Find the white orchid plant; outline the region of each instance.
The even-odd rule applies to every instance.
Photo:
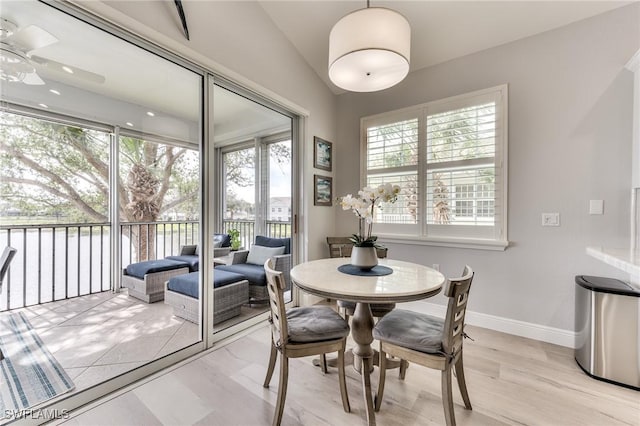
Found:
[[[340,198],[340,204],[343,210],[352,210],[359,219],[359,234],[353,234],[350,239],[356,247],[377,247],[376,241],[377,237],[372,235],[373,223],[375,208],[381,208],[380,202],[393,203],[396,201],[401,190],[400,186],[387,183],[379,186],[376,188],[366,187],[359,191],[357,197],[350,194]]]

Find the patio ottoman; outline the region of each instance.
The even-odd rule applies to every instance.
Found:
[[[213,312],[215,324],[240,315],[241,306],[249,302],[249,283],[243,275],[216,270],[214,272],[214,305]],[[167,281],[164,294],[165,303],[173,307],[174,315],[198,324],[199,302],[199,272],[193,272],[189,274],[173,277]]]
[[[147,303],[153,303],[164,299],[164,283],[173,276],[189,274],[189,267],[187,263],[180,261],[164,259],[145,261],[128,265],[123,271],[122,280],[122,287],[129,288],[129,295],[139,299]]]

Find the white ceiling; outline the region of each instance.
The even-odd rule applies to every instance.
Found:
[[[408,19],[412,28],[411,63],[410,72],[566,25],[632,3],[628,1],[440,1],[404,1],[400,0],[386,1],[372,1],[370,7],[386,7],[398,11]],[[365,1],[267,1],[259,1],[264,10],[325,83],[337,94],[343,92],[328,80],[328,41],[331,28],[342,16],[367,6]]]
[[[34,26],[47,31],[58,40],[54,43],[28,53],[73,66],[104,76],[104,83],[97,83],[79,79],[64,73],[52,73],[42,66],[36,69],[46,85],[0,82],[0,93],[3,100],[38,109],[44,108],[61,114],[128,128],[194,143],[200,139],[199,130],[201,77],[194,73],[37,1],[1,1],[0,16],[16,24],[19,31]],[[214,124],[216,145],[222,145],[259,136],[269,135],[290,129],[291,119],[241,96],[216,86],[214,97]],[[152,111],[156,116],[149,117],[146,111]],[[51,88],[60,94],[50,93]]]
[[[21,29],[33,24],[53,34],[59,41],[31,53],[105,76],[105,82],[100,84],[74,79],[64,75],[42,74],[46,86],[29,86],[19,83],[0,84],[2,99],[38,108],[38,103],[45,103],[53,110],[66,114],[123,126],[130,121],[136,129],[186,140],[198,140],[200,77],[193,73],[36,1],[1,1],[0,16],[11,20]],[[411,67],[412,71],[568,24],[631,3],[615,1],[498,1],[373,1],[371,6],[383,6],[393,8],[406,16],[412,25]],[[332,26],[344,15],[365,6],[365,1],[267,1],[258,2],[266,13],[317,73],[336,94],[340,90],[329,82],[327,72],[328,38]],[[231,93],[214,95],[216,141],[235,140],[285,128],[291,124],[286,117]],[[155,2],[144,7],[167,7],[167,14],[173,11],[168,5]],[[147,117],[147,110],[156,111],[156,117]],[[63,95],[54,95],[48,91],[53,87]],[[188,2],[201,0],[183,0],[188,11]]]

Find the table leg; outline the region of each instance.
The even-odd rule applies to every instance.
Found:
[[[370,376],[373,365],[374,352],[371,346],[373,340],[372,331],[374,324],[373,318],[369,304],[358,302],[352,321],[352,328],[351,333],[356,345],[353,350],[354,356],[354,369],[362,375],[363,390],[368,422],[369,426],[376,425],[371,388]]]

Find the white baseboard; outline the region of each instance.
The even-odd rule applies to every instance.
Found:
[[[465,322],[468,324],[523,337],[571,348],[575,348],[575,332],[521,321],[467,310]],[[444,317],[446,312],[446,306],[423,302],[420,305],[424,313],[440,317]]]

